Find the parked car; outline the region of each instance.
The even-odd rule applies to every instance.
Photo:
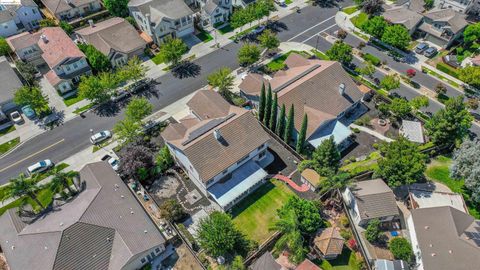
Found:
[[[38,173],[46,171],[54,166],[54,164],[51,160],[47,159],[38,162],[32,165],[27,168],[27,174],[30,175],[35,174],[33,173]]]
[[[266,28],[264,25],[260,25],[250,32],[251,35],[258,35],[262,33]]]
[[[23,118],[19,112],[17,111],[13,111],[15,112],[10,113],[10,117],[13,122],[17,124],[20,124],[24,122]]]
[[[36,118],[36,114],[34,110],[32,109],[30,105],[25,105],[27,106],[22,107],[21,110],[26,117],[31,120],[35,119]]]
[[[423,42],[423,43],[418,44],[415,49],[415,52],[419,54],[421,54],[425,52],[429,47],[429,45],[428,44]]]
[[[152,79],[150,78],[146,78],[144,79],[139,81],[132,84],[128,87],[128,90],[132,93],[137,93],[147,88],[152,81]]]
[[[117,171],[119,167],[120,163],[118,159],[115,158],[110,156],[111,155],[104,155],[101,160],[103,161],[107,161],[114,170]]]
[[[121,88],[114,92],[114,93],[111,98],[112,101],[117,102],[124,99],[129,97],[130,96],[131,96],[130,92],[123,88]]]
[[[53,113],[43,118],[42,121],[43,125],[48,126],[46,125],[51,125],[53,124],[60,119],[59,115],[57,113]]]
[[[91,136],[90,140],[92,144],[97,144],[110,138],[111,138],[112,135],[110,131],[106,130],[97,133]]]
[[[431,47],[427,49],[424,53],[425,56],[429,58],[433,57],[434,56],[438,53],[438,50],[436,48],[432,47]]]

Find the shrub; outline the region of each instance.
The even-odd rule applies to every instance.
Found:
[[[442,63],[437,63],[436,68],[441,71],[456,78],[460,77],[459,76],[459,71],[451,67],[446,64]]]
[[[413,253],[411,245],[405,238],[401,237],[397,237],[390,240],[389,244],[389,248],[393,255],[395,259],[405,260],[403,261],[409,262],[411,261],[413,257]]]
[[[340,232],[340,236],[346,240],[348,240],[352,238],[352,234],[350,230],[346,229],[341,229]]]
[[[365,232],[365,236],[368,241],[372,243],[379,241],[381,236],[380,225],[380,221],[377,219],[373,219],[369,221],[367,228]]]
[[[340,222],[343,227],[349,227],[350,224],[348,219],[347,216],[343,215],[340,219]]]
[[[371,54],[367,53],[362,56],[365,60],[370,62],[371,63],[376,66],[380,65],[381,61],[379,58]]]

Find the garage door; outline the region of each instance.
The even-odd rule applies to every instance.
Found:
[[[429,34],[427,34],[426,38],[425,36],[425,40],[426,40],[433,43],[433,44],[437,45],[441,47],[445,47],[447,44],[447,42],[441,39]]]

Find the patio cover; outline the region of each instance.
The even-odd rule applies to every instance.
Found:
[[[232,201],[239,197],[243,193],[253,186],[254,186],[265,178],[267,174],[254,160],[250,160],[238,168],[232,173],[232,177],[225,182],[221,183],[222,182],[217,183],[208,189],[209,193],[212,195],[222,208],[224,208]]]
[[[337,145],[341,144],[344,140],[348,138],[352,133],[349,128],[337,120],[336,120],[323,127],[317,131],[309,138],[308,142],[316,148],[326,139],[330,138],[330,136],[334,136],[334,140]]]

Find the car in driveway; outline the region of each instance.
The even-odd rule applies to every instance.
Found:
[[[15,112],[10,113],[10,117],[12,121],[16,124],[22,124],[24,121],[23,117],[21,115],[18,111],[13,111]]]
[[[437,54],[438,52],[438,50],[436,48],[432,47],[428,48],[426,51],[425,49],[424,55],[429,58],[431,58]]]
[[[110,131],[106,130],[99,132],[95,134],[90,137],[90,140],[92,144],[97,144],[106,140],[110,138],[111,138],[112,135]]]
[[[108,162],[109,164],[113,169],[113,170],[117,171],[119,168],[120,163],[118,159],[115,158],[110,156],[111,155],[104,155],[101,160],[104,161]]]
[[[21,108],[21,110],[23,113],[28,119],[32,120],[36,118],[36,114],[34,110],[32,109],[30,105],[26,105]]]
[[[46,171],[54,166],[54,164],[51,160],[47,159],[38,162],[32,165],[27,168],[27,174],[30,175],[35,174],[33,173],[38,173]]]
[[[418,44],[415,49],[415,52],[419,54],[421,54],[425,52],[429,47],[429,45],[427,43],[423,42],[419,44]]]

